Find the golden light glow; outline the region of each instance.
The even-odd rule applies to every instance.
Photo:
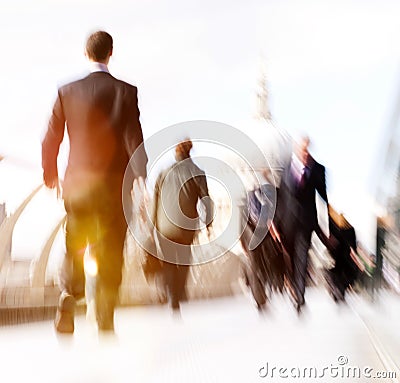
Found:
[[[90,245],[88,244],[85,250],[84,257],[84,268],[87,274],[93,277],[97,275],[98,271],[98,266],[95,257],[91,254],[90,249]]]

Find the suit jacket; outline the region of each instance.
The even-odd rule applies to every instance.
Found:
[[[328,202],[326,190],[325,172],[325,168],[310,156],[307,165],[306,165],[300,182],[296,181],[291,170],[291,163],[288,164],[283,173],[280,188],[278,192],[278,196],[276,214],[276,220],[279,230],[288,236],[292,235],[294,230],[302,230],[310,235],[312,231],[317,230],[318,224],[316,202],[316,191],[327,204]]]
[[[185,244],[191,244],[195,234],[199,227],[197,204],[200,198],[204,204],[206,209],[206,224],[211,223],[213,212],[212,204],[209,196],[206,178],[204,171],[197,167],[190,158],[182,161],[178,161],[166,170],[160,173],[155,184],[153,203],[152,221],[160,233],[167,238],[178,243]]]
[[[44,180],[52,180],[58,176],[57,165],[57,158],[60,145],[63,139],[66,124],[70,145],[69,157],[63,185],[63,197],[67,198],[94,190],[98,184],[110,184],[122,186],[122,180],[131,155],[138,149],[140,153],[136,167],[128,172],[132,181],[134,177],[146,176],[146,168],[147,158],[143,145],[143,137],[140,123],[137,96],[137,88],[115,78],[107,72],[94,72],[84,78],[61,87],[54,105],[47,132],[42,143],[42,164],[44,172]]]

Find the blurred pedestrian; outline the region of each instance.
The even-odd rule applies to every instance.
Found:
[[[338,213],[330,204],[328,209],[329,215],[329,229],[330,235],[327,247],[335,263],[333,268],[326,271],[326,276],[332,297],[337,302],[345,300],[345,293],[348,288],[353,285],[363,266],[361,261],[358,261],[356,236],[354,228],[346,219],[343,215]]]
[[[274,221],[282,242],[287,252],[290,256],[289,273],[288,277],[291,294],[295,301],[297,311],[300,312],[305,302],[304,298],[308,263],[308,253],[311,243],[311,236],[314,230],[318,230],[318,223],[316,203],[316,191],[327,204],[328,203],[325,178],[325,168],[312,157],[309,152],[310,141],[308,137],[303,137],[296,143],[291,160],[283,173],[280,188],[278,192],[276,215]]]
[[[186,282],[192,258],[191,253],[191,245],[201,226],[197,209],[197,204],[200,199],[206,209],[206,217],[205,221],[208,232],[212,223],[213,215],[213,204],[209,196],[207,182],[205,174],[191,159],[190,154],[192,142],[189,138],[178,144],[175,149],[176,162],[158,176],[155,186],[153,202],[152,222],[155,226],[163,263],[162,268],[163,279],[167,297],[173,310],[179,311],[181,302],[185,297]]]
[[[271,219],[274,212],[276,194],[274,185],[267,183],[247,193],[246,203],[243,208],[242,215],[242,227],[240,240],[246,257],[243,263],[243,275],[246,283],[250,289],[259,311],[263,311],[269,298],[268,293],[272,293],[272,291],[283,291],[284,283],[285,267],[283,249],[277,237],[273,226],[270,227]]]
[[[137,149],[139,153],[136,169],[128,169],[131,185],[134,178],[146,177],[146,169],[147,157],[143,147],[143,136],[140,122],[136,87],[115,78],[110,74],[107,66],[113,51],[113,39],[107,32],[99,31],[90,35],[86,44],[86,55],[89,61],[91,73],[86,77],[68,84],[59,89],[42,147],[42,159],[44,183],[51,188],[59,188],[57,158],[66,125],[70,143],[69,158],[63,185],[63,198],[67,214],[66,231],[66,253],[61,272],[60,285],[62,291],[55,321],[56,331],[63,333],[72,333],[74,329],[74,311],[76,300],[83,297],[85,292],[84,259],[85,251],[89,251],[97,263],[95,296],[96,316],[99,330],[114,330],[114,310],[122,277],[123,251],[127,225],[124,215],[122,203],[122,187],[124,174],[131,156]]]

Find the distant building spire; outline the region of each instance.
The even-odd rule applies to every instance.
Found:
[[[268,97],[267,80],[265,68],[265,61],[262,56],[261,61],[261,73],[258,81],[257,98],[257,109],[256,118],[261,119],[268,121],[272,119],[271,113],[269,108]]]

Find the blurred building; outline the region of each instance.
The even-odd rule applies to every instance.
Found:
[[[0,206],[0,226],[3,223],[6,217],[6,207],[5,203],[1,203]]]
[[[396,177],[396,186],[394,195],[388,199],[386,208],[387,210],[387,216],[377,220],[377,247],[376,262],[377,270],[376,279],[380,287],[382,284],[383,280],[400,293],[400,161],[399,163],[399,171]]]
[[[376,199],[378,203],[384,212],[377,220],[376,272],[375,275],[376,282],[380,285],[384,282],[388,284],[400,293],[400,94],[399,92],[395,105],[395,109],[384,137],[385,141],[381,153],[383,162],[381,166]]]
[[[387,209],[392,222],[392,228],[398,233],[400,233],[400,161],[399,161],[397,174],[395,178],[396,179],[395,186],[395,191],[394,196],[388,199]]]
[[[247,134],[260,149],[264,157],[255,159],[252,161],[256,166],[256,171],[262,180],[265,176],[265,170],[270,170],[270,176],[266,181],[274,184],[279,188],[281,175],[284,168],[291,157],[292,149],[292,140],[289,134],[274,123],[270,107],[267,79],[264,68],[262,67],[260,76],[258,82],[256,103],[256,112],[252,119],[246,122],[244,128]],[[242,173],[248,172],[248,169],[242,169]]]

